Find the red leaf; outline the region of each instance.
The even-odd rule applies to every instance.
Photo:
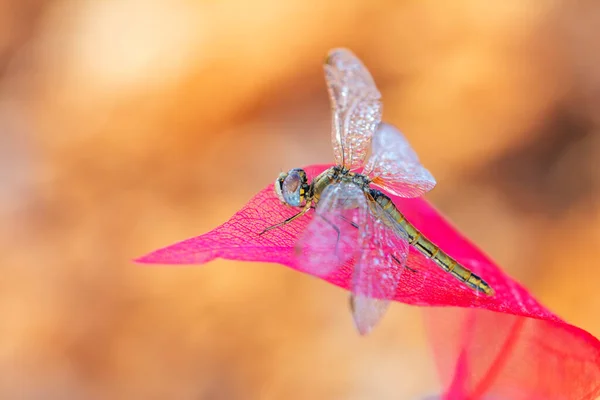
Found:
[[[535,300],[528,291],[508,276],[479,250],[460,234],[424,199],[407,199],[390,196],[400,211],[427,237],[460,262],[487,281],[497,291],[493,298],[478,294],[451,277],[419,253],[411,251],[408,266],[426,273],[407,274],[397,291],[394,300],[409,304],[433,306],[457,306],[462,308],[431,309],[428,315],[435,315],[430,325],[433,344],[443,381],[447,388],[446,399],[593,399],[600,395],[600,342],[587,332],[564,322]],[[217,258],[280,263],[301,271],[295,260],[294,245],[312,217],[312,212],[281,228],[259,235],[262,230],[296,213],[297,209],[281,204],[270,185],[261,191],[228,221],[211,232],[158,250],[136,260],[142,263],[167,264],[201,264]],[[349,289],[352,266],[348,264],[323,279],[345,289]],[[330,166],[321,165],[304,168],[310,179]]]

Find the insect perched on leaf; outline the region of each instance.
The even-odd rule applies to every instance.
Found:
[[[354,321],[361,335],[368,333],[384,315],[404,273],[420,273],[405,266],[411,246],[433,261],[444,270],[471,288],[487,295],[493,295],[494,291],[486,282],[447,254],[425,237],[405,218],[387,195],[371,186],[377,186],[394,195],[407,198],[418,197],[431,190],[437,183],[428,170],[422,166],[416,154],[401,133],[391,125],[381,122],[382,106],[379,92],[369,72],[353,53],[345,49],[335,49],[329,53],[324,66],[326,79],[333,110],[332,143],[336,165],[324,171],[309,183],[305,172],[301,168],[280,174],[275,183],[275,190],[280,200],[290,206],[299,208],[300,212],[280,223],[269,227],[260,234],[290,223],[313,209],[316,214],[296,244],[296,251],[301,268],[317,276],[325,276],[352,260],[354,266],[350,299]]]

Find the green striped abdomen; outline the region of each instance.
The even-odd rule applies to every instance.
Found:
[[[428,239],[415,227],[405,219],[404,215],[398,210],[390,199],[386,196],[378,192],[372,194],[375,200],[391,218],[401,225],[407,234],[410,245],[411,245],[426,257],[431,259],[446,272],[447,272],[471,288],[490,296],[494,294],[494,290],[481,278],[465,267],[460,264]]]

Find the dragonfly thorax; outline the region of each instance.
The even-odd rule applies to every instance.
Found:
[[[369,190],[370,179],[364,175],[350,171],[342,166],[334,166],[329,168],[313,179],[310,185],[310,189],[306,201],[310,200],[315,207],[319,201],[322,194],[328,186],[337,183],[350,183],[365,191]]]

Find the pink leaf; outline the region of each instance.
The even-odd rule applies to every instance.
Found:
[[[404,274],[393,300],[409,304],[433,306],[454,306],[462,308],[433,309],[429,312],[431,336],[442,379],[447,387],[446,399],[593,399],[600,395],[600,342],[587,332],[564,322],[534,299],[528,291],[508,276],[479,250],[460,234],[424,199],[408,199],[390,196],[401,212],[427,237],[460,262],[487,281],[497,291],[494,297],[488,297],[477,293],[455,280],[426,258],[412,250],[407,266],[420,272],[416,274]],[[209,233],[183,241],[153,252],[135,261],[142,263],[167,264],[203,264],[216,258],[279,263],[303,271],[296,261],[294,245],[312,217],[313,211],[282,228],[259,235],[262,230],[295,214],[298,210],[280,203],[271,185],[261,191],[228,221]],[[348,262],[322,279],[348,290],[351,283],[352,262]],[[305,167],[309,179],[326,169],[329,165]]]

